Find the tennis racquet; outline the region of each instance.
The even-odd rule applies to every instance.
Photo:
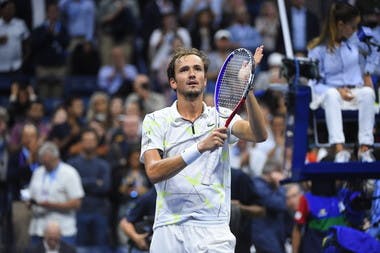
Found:
[[[255,62],[251,52],[243,48],[238,48],[228,55],[218,75],[214,95],[214,103],[217,111],[216,120],[216,127],[219,127],[219,118],[226,118],[225,127],[228,127],[234,117],[239,111],[243,105],[250,90],[252,90],[254,85],[253,83],[255,66]],[[216,162],[218,162],[219,154],[221,152],[221,148],[218,149],[211,152],[211,156],[209,159],[209,165],[206,169],[201,182],[205,185],[211,185],[211,176]]]

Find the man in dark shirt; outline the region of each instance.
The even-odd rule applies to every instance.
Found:
[[[137,200],[134,208],[130,210],[128,214],[120,221],[120,226],[122,230],[131,240],[130,245],[130,251],[135,253],[140,252],[148,252],[150,240],[153,232],[153,225],[155,210],[157,192],[153,186],[148,192],[143,195]]]
[[[257,253],[285,253],[285,243],[286,237],[285,216],[287,211],[285,191],[281,185],[280,187],[280,181],[284,178],[280,164],[271,163],[267,163],[263,169],[262,175],[253,179],[254,183],[254,192],[260,197],[261,203],[266,208],[266,213],[264,217],[257,218],[253,218],[252,227],[252,232],[251,236]]]
[[[110,167],[107,161],[97,157],[96,153],[96,149],[98,145],[98,136],[94,129],[84,129],[81,135],[82,153],[67,162],[75,168],[76,168],[81,177],[82,182],[85,192],[85,197],[83,198],[81,207],[77,213],[77,226],[78,230],[77,237],[77,246],[85,251],[82,252],[94,252],[94,250],[98,250],[100,252],[106,252],[107,248],[107,240],[109,203],[107,197],[108,192],[110,188]]]
[[[259,201],[259,196],[255,193],[252,180],[246,173],[239,169],[231,169],[231,204],[232,202],[231,211],[231,219],[230,224],[231,232],[236,236],[236,242],[235,253],[249,253],[252,242],[251,236],[252,230],[251,228],[252,224],[252,217],[256,217],[265,215],[265,208],[258,205]]]

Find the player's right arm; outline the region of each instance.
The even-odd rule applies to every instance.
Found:
[[[199,142],[189,147],[179,154],[166,158],[162,158],[158,149],[153,149],[147,150],[143,153],[146,172],[148,177],[152,183],[156,183],[170,178],[174,176],[178,173],[190,163],[200,156],[204,152],[208,150],[213,150],[219,147],[223,146],[224,141],[227,137],[227,130],[224,126],[220,128],[214,129],[206,138]]]

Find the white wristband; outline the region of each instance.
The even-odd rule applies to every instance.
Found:
[[[201,156],[201,154],[198,149],[197,147],[197,143],[195,143],[188,148],[184,150],[181,154],[181,156],[184,161],[187,165],[191,163],[199,157]]]

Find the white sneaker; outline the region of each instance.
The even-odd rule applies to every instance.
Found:
[[[328,155],[328,152],[326,148],[321,148],[318,150],[317,157],[317,161],[319,162]]]
[[[349,162],[349,161],[351,157],[351,156],[350,152],[346,150],[342,150],[337,153],[336,153],[334,161],[337,163],[342,163]]]
[[[375,162],[376,160],[373,154],[373,150],[372,149],[368,149],[368,150],[363,152],[359,151],[358,154],[358,160],[362,162]]]

